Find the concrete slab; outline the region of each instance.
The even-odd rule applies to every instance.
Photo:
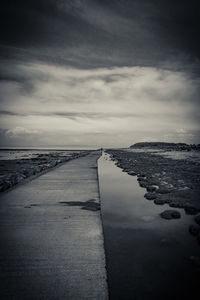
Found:
[[[101,219],[99,207],[99,197],[97,167],[97,160],[100,154],[99,152],[94,152],[87,156],[70,161],[58,168],[43,175],[38,178],[3,195],[0,199],[0,232],[1,236],[0,257],[1,272],[0,277],[0,299],[10,300],[39,299],[43,300],[84,299],[108,299],[104,248]]]

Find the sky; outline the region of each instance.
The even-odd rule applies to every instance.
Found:
[[[200,85],[200,48],[199,33],[200,25],[198,1],[194,0],[67,0],[5,0],[1,2],[0,21],[0,147],[65,148],[127,147],[137,142],[154,141],[200,143],[200,111],[199,107]]]

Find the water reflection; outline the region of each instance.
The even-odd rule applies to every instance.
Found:
[[[195,288],[195,284],[199,269],[191,264],[190,257],[199,255],[199,247],[194,239],[188,233],[188,226],[192,221],[192,217],[184,214],[184,210],[180,210],[182,217],[180,220],[165,220],[161,218],[159,214],[169,206],[167,205],[157,206],[151,201],[146,200],[144,197],[145,190],[138,185],[136,177],[130,176],[119,169],[109,158],[108,154],[103,154],[99,161],[99,173],[102,210],[106,251],[110,294],[110,299],[171,299],[179,299],[180,294],[189,297]],[[170,290],[173,289],[173,296]]]

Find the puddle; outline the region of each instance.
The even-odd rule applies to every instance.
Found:
[[[152,201],[146,200],[144,197],[146,190],[140,187],[137,181],[137,177],[130,176],[117,167],[114,162],[110,160],[109,155],[104,153],[98,162],[99,178],[104,232],[107,264],[110,299],[135,299],[139,300],[164,299],[179,299],[182,293],[181,299],[185,299],[191,296],[196,287],[197,276],[199,276],[199,268],[191,262],[191,257],[199,257],[200,253],[200,248],[196,241],[188,232],[188,227],[193,221],[193,217],[185,214],[183,209],[175,209],[181,213],[181,219],[165,220],[160,217],[160,213],[169,208],[167,204],[160,206],[155,205]]]
[[[82,201],[64,201],[58,202],[64,205],[71,206],[77,206],[82,208],[80,209],[92,211],[96,211],[100,210],[100,204],[95,202],[97,200],[93,199],[91,199],[89,200],[84,202]]]

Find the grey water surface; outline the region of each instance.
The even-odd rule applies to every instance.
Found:
[[[199,262],[200,248],[195,239],[188,233],[188,227],[193,221],[193,217],[185,215],[184,210],[178,209],[181,213],[181,219],[177,220],[165,220],[160,217],[160,213],[166,209],[170,209],[167,204],[160,206],[144,198],[146,190],[140,187],[137,181],[137,177],[130,176],[115,165],[108,154],[104,153],[98,163],[101,201],[103,223],[106,255],[110,299],[134,299],[138,300],[177,299],[193,299],[198,287],[198,278],[200,274]]]

